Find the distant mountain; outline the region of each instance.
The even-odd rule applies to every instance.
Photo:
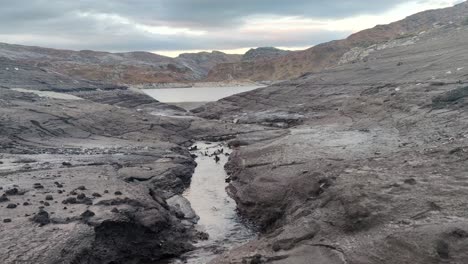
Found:
[[[215,51],[211,53],[204,52],[189,54],[183,54],[177,58],[172,58],[163,56],[148,52],[142,52],[114,53],[84,50],[80,51],[64,50],[0,43],[0,57],[23,64],[41,68],[45,70],[65,75],[69,77],[116,84],[138,84],[170,82],[191,82],[199,80],[205,77],[211,68],[219,63],[236,62],[240,61],[241,55],[230,55]]]
[[[208,81],[233,80],[250,80],[254,81],[275,80],[281,80],[294,78],[309,72],[314,72],[338,65],[345,55],[354,49],[365,48],[388,41],[406,37],[416,35],[420,32],[443,26],[458,25],[466,23],[468,15],[468,3],[464,2],[453,7],[443,9],[426,11],[408,17],[400,21],[385,25],[381,25],[357,33],[350,36],[346,39],[334,41],[318,45],[303,51],[291,52],[287,55],[265,60],[253,60],[236,63],[219,64],[210,71],[207,78]]]
[[[289,51],[283,50],[272,47],[259,47],[261,48],[251,49],[245,53],[242,57],[242,61],[249,61],[264,60],[273,59],[287,54],[291,52]]]
[[[214,67],[219,64],[224,63],[235,63],[241,61],[242,55],[230,54],[226,54],[222,52],[216,51],[211,52],[187,53],[178,56],[175,60],[179,63],[192,70],[198,78],[202,78],[206,77],[209,71]]]

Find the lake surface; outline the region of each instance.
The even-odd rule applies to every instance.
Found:
[[[150,96],[161,102],[168,103],[195,102],[209,102],[216,101],[223,98],[236,94],[253,90],[265,86],[236,86],[232,87],[205,87],[183,88],[147,89],[141,90]]]

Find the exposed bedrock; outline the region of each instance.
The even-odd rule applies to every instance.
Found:
[[[372,53],[363,61],[342,65],[288,82],[230,97],[196,110],[198,116],[215,117],[229,122],[264,124],[258,115],[274,113],[293,113],[301,118],[301,123],[294,123],[267,136],[242,135],[229,143],[235,150],[226,166],[231,182],[228,191],[236,201],[240,212],[258,224],[262,231],[259,238],[216,259],[212,263],[384,263],[465,263],[467,258],[468,232],[466,207],[468,159],[467,70],[468,28],[456,26],[436,29],[420,34],[417,41],[410,45],[385,48]]]
[[[209,135],[221,137],[232,134],[265,129],[254,126],[239,127],[218,122],[208,122],[199,118],[173,118],[151,115],[147,112],[166,111],[164,104],[151,102],[137,93],[125,89],[113,94],[96,90],[90,99],[56,99],[65,93],[50,94],[32,85],[26,90],[0,89],[0,263],[153,263],[159,260],[177,256],[193,248],[192,244],[201,236],[193,227],[196,217],[188,214],[190,208],[180,200],[177,207],[165,200],[173,201],[190,183],[191,176],[196,165],[187,148],[195,140]],[[152,111],[139,111],[139,102],[144,102]],[[123,103],[116,96],[127,97],[131,98]],[[87,98],[82,90],[75,95]]]

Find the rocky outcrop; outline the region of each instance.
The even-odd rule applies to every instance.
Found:
[[[463,248],[468,244],[468,229],[464,203],[467,190],[464,183],[467,155],[467,71],[468,27],[452,24],[401,39],[406,45],[394,45],[392,40],[385,44],[389,47],[368,52],[364,59],[351,60],[339,66],[304,76],[298,79],[230,97],[195,110],[201,116],[236,123],[263,123],[273,114],[281,113],[281,122],[300,118],[301,122],[292,122],[273,138],[271,134],[240,135],[231,146],[235,149],[227,166],[231,182],[229,192],[236,201],[240,212],[258,224],[262,231],[260,238],[215,259],[212,263],[359,263],[462,263],[467,256]]]
[[[235,63],[241,61],[241,55],[233,54],[226,54],[222,52],[216,51],[210,52],[188,53],[180,54],[175,60],[190,69],[194,72],[198,80],[206,77],[209,71],[217,65],[223,63]]]
[[[285,80],[298,77],[307,73],[320,71],[327,68],[336,66],[344,54],[355,48],[366,48],[374,45],[392,40],[414,36],[422,32],[443,26],[462,25],[466,19],[466,15],[468,8],[468,3],[464,2],[453,7],[439,10],[432,10],[413,15],[403,20],[386,25],[381,25],[354,34],[343,40],[333,41],[315,46],[303,51],[293,52],[285,56],[263,61],[254,61],[237,63],[221,64],[212,69],[208,75],[207,80],[212,81],[217,81],[229,79],[236,80],[250,80],[254,81],[275,80]]]
[[[245,53],[242,57],[242,61],[246,61],[267,60],[272,59],[283,56],[289,53],[290,53],[290,51],[278,49],[273,47],[259,47],[261,48],[251,49]]]

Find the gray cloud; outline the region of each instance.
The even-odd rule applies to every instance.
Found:
[[[201,26],[209,26],[214,24],[239,23],[243,17],[260,14],[269,15],[278,15],[299,16],[317,18],[335,18],[353,16],[353,15],[380,12],[405,1],[403,0],[388,0],[384,1],[366,0],[304,0],[291,1],[277,0],[234,0],[162,0],[164,5],[162,17],[169,20],[182,21]]]
[[[299,30],[276,36],[275,38],[244,32],[238,30],[248,17],[262,15],[291,16],[299,16],[307,18],[342,18],[362,14],[373,14],[384,11],[407,0],[388,0],[384,1],[366,0],[299,0],[295,1],[273,0],[114,0],[84,0],[78,1],[56,0],[17,0],[4,2],[0,11],[0,36],[6,40],[28,45],[39,45],[60,48],[109,50],[116,51],[143,50],[227,49],[261,46],[310,46],[325,41],[344,37],[351,32],[331,31],[317,31]],[[194,30],[205,30],[211,33],[200,36],[187,35],[182,33],[171,35],[145,32],[138,28],[135,23],[140,25],[182,27]],[[109,16],[115,16],[127,20],[123,22],[116,20]]]

